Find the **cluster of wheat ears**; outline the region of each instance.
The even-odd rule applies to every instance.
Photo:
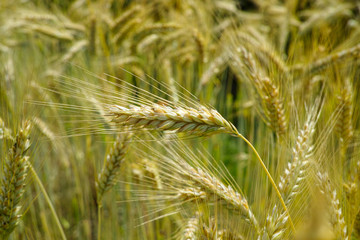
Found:
[[[242,0],[92,0],[22,1],[5,0],[0,2],[0,157],[1,161],[0,200],[0,239],[212,239],[221,240],[250,239],[263,240],[292,239],[301,240],[360,239],[360,125],[358,104],[360,100],[360,3],[350,0]]]

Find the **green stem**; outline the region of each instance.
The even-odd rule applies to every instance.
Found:
[[[295,232],[295,228],[289,212],[283,199],[280,192],[275,183],[265,164],[264,163],[261,158],[254,146],[241,134],[237,131],[236,132],[236,136],[239,137],[245,141],[249,146],[255,154],[259,162],[266,173],[267,176],[275,190],[278,197],[283,207],[289,218],[289,222],[294,233]]]
[[[100,201],[99,199],[100,203],[98,206],[98,226],[97,237],[98,235],[97,239],[100,240],[101,238],[101,211],[102,207],[101,200]]]
[[[60,232],[61,236],[61,237],[63,240],[67,240],[67,239],[61,224],[54,207],[43,185],[41,181],[33,167],[31,163],[28,160],[28,165],[40,188],[45,198],[45,199],[49,206],[52,214],[54,218]]]

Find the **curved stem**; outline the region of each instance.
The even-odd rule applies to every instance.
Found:
[[[46,201],[48,204],[50,208],[50,210],[55,220],[57,226],[61,235],[62,240],[66,240],[67,239],[61,224],[59,218],[51,201],[40,179],[32,165],[29,161],[27,162],[30,170],[35,178],[35,179],[39,186],[44,196]]]
[[[275,183],[265,164],[264,163],[261,158],[254,146],[241,134],[237,131],[235,133],[237,137],[239,137],[245,141],[255,154],[267,176],[276,192],[277,195],[283,207],[289,218],[289,222],[294,233],[295,232],[295,228],[289,212],[283,199],[280,192]]]

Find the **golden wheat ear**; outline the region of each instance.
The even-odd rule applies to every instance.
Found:
[[[179,212],[195,208],[199,209],[199,206],[207,206],[204,208],[214,208],[210,206],[216,206],[228,213],[244,220],[245,225],[253,230],[253,234],[260,234],[260,226],[256,217],[248,203],[245,196],[238,190],[235,183],[228,183],[232,181],[226,177],[220,166],[212,166],[210,159],[206,159],[203,153],[195,153],[179,139],[174,136],[170,141],[162,144],[162,151],[155,150],[149,143],[144,142],[142,147],[137,150],[139,157],[146,157],[157,165],[160,176],[163,182],[163,189],[157,192],[155,191],[139,192],[140,199],[145,200],[148,196],[148,199],[157,200],[158,205],[166,200],[172,203],[171,206],[176,206]],[[226,181],[222,180],[224,177]]]
[[[1,118],[0,116],[0,139],[10,139],[14,138],[12,136],[11,130],[6,127],[5,124]]]
[[[334,65],[341,62],[346,60],[349,58],[357,58],[360,52],[360,44],[358,44],[348,49],[343,50],[336,53],[331,54],[323,58],[321,58],[307,65],[305,64],[298,64],[294,65],[291,69],[291,71],[298,71],[303,72],[307,74],[315,74],[319,72],[332,65]]]
[[[319,114],[313,111],[309,113],[308,117],[309,116],[302,129],[300,129],[293,148],[293,158],[288,164],[283,174],[280,178],[279,188],[288,206],[292,202],[295,197],[300,193],[301,187],[306,177],[306,172],[310,165],[311,158],[314,150],[313,139],[314,134],[317,121]]]
[[[333,186],[329,177],[327,173],[323,173],[319,171],[317,174],[317,178],[319,187],[321,193],[325,198],[326,202],[328,205],[328,214],[329,222],[333,228],[333,233],[338,237],[345,240],[349,239],[347,226],[344,218],[342,209],[340,199],[336,190]]]
[[[3,176],[1,181],[0,200],[0,234],[2,238],[7,239],[19,222],[19,220],[22,216],[20,202],[24,193],[25,183],[28,172],[27,158],[26,153],[30,146],[30,142],[29,137],[31,126],[29,122],[25,122],[23,126],[19,131],[13,142],[13,146],[9,150],[8,154],[5,160],[3,171]]]
[[[132,133],[125,133],[118,136],[108,155],[107,156],[100,174],[99,175],[96,184],[97,196],[99,204],[101,204],[101,200],[103,196],[115,183],[116,178],[119,172],[121,165],[124,160],[126,152],[127,151],[129,142],[132,136]]]
[[[213,108],[200,103],[194,96],[185,89],[181,90],[187,94],[179,92],[174,98],[173,88],[154,79],[143,79],[125,70],[123,71],[128,73],[140,81],[144,88],[136,86],[124,80],[108,75],[106,75],[110,80],[103,78],[81,68],[87,74],[94,78],[102,84],[108,86],[104,88],[99,87],[99,84],[84,80],[64,76],[60,76],[59,83],[62,89],[58,90],[47,89],[48,91],[57,93],[74,102],[78,102],[80,104],[62,104],[47,102],[38,102],[34,101],[33,104],[46,105],[60,109],[65,112],[72,114],[77,120],[73,120],[89,125],[88,129],[98,132],[96,133],[118,132],[120,126],[125,132],[134,131],[164,131],[180,133],[197,136],[209,135],[222,132],[237,135],[237,131],[233,124],[224,118],[218,111]],[[115,130],[106,130],[100,126],[105,122]],[[150,86],[157,95],[144,89]],[[159,87],[153,86],[150,82],[155,82]],[[82,112],[83,116],[79,116]]]
[[[359,210],[356,215],[354,222],[352,232],[353,230],[353,234],[356,238],[360,238],[360,210]]]
[[[264,118],[265,122],[277,135],[277,136],[282,138],[287,132],[288,125],[287,121],[285,108],[283,102],[283,98],[280,89],[271,78],[266,75],[264,71],[259,67],[252,54],[252,53],[243,47],[239,47],[237,50],[240,56],[233,54],[232,55],[233,60],[236,65],[242,68],[246,67],[245,71],[246,70],[249,76],[250,81],[256,90],[260,99],[261,104],[263,107],[261,108],[264,114]]]
[[[200,232],[200,218],[201,214],[198,212],[196,212],[194,216],[188,219],[180,234],[178,238],[180,240],[194,240],[199,238]]]
[[[342,145],[343,150],[346,151],[346,150],[348,146],[351,141],[354,134],[353,125],[353,111],[354,107],[353,96],[353,88],[349,80],[347,80],[337,96],[339,105],[341,109],[339,113],[339,117],[337,122],[336,125],[336,129],[337,133],[340,138],[340,142]]]
[[[209,223],[207,224],[203,223],[201,227],[201,231],[200,234],[201,238],[199,239],[223,239],[240,240],[244,240],[245,238],[234,229],[219,228],[218,223],[219,225],[219,221],[217,221],[217,219],[213,217],[209,219]]]
[[[107,114],[111,119],[111,121],[117,125],[138,128],[153,130],[172,131],[179,133],[182,132],[197,135],[205,135],[216,132],[221,132],[234,133],[234,128],[231,123],[226,120],[215,110],[199,105],[199,108],[186,108],[178,106],[165,106],[157,104],[152,105],[123,107],[118,105],[114,105],[106,109]]]

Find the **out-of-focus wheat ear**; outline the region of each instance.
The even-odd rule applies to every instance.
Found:
[[[338,134],[340,137],[340,141],[344,150],[346,150],[349,142],[350,142],[353,136],[353,127],[352,123],[353,107],[354,106],[352,88],[349,82],[350,81],[346,81],[347,84],[342,88],[340,93],[338,96],[339,105],[341,109],[339,113],[339,117],[336,126],[336,130]]]
[[[271,41],[259,35],[262,35],[258,31],[253,28],[249,28],[249,33],[241,29],[241,30],[236,32],[236,36],[238,40],[242,42],[248,48],[257,50],[255,53],[258,58],[263,60],[261,62],[268,62],[267,67],[275,66],[278,71],[282,74],[286,74],[288,71],[286,64],[280,56],[279,52],[275,51],[275,47],[271,45]]]
[[[5,124],[1,118],[0,116],[0,139],[10,139],[14,138],[12,136],[11,130],[6,127]]]
[[[188,202],[199,203],[203,202],[209,198],[208,194],[204,191],[201,190],[201,188],[187,188],[183,189],[179,189],[178,191],[178,194],[174,196],[174,200],[179,200],[183,202]]]
[[[357,213],[354,221],[352,233],[354,237],[358,238],[356,239],[360,238],[360,209]]]
[[[163,62],[164,70],[166,79],[169,85],[169,89],[171,92],[171,94],[170,94],[172,98],[175,103],[179,102],[179,97],[177,92],[175,80],[173,74],[173,69],[171,63],[169,59],[165,59]]]
[[[198,92],[210,81],[213,77],[224,69],[229,58],[229,54],[225,51],[222,53],[211,62],[208,67],[202,75],[200,81]]]
[[[343,50],[337,53],[332,54],[323,58],[317,60],[313,62],[306,66],[305,64],[298,64],[294,65],[291,69],[291,71],[301,71],[301,72],[305,71],[305,73],[311,74],[315,74],[332,64],[338,63],[348,58],[353,57],[355,58],[359,56],[360,52],[360,44],[359,44],[351,48]]]
[[[272,213],[267,216],[265,226],[263,232],[263,238],[265,239],[274,240],[283,239],[283,236],[287,228],[286,229],[287,220],[288,222],[288,217],[286,213],[285,212],[281,213],[278,212],[278,209],[276,205],[275,205],[272,211]]]
[[[160,190],[163,189],[163,184],[157,167],[155,163],[145,158],[144,157],[141,161],[142,164],[144,169],[143,173],[143,177],[146,177],[149,182],[153,182],[156,189]]]
[[[226,240],[245,240],[245,238],[241,235],[233,231],[231,231],[227,229],[220,229],[222,230],[218,230],[218,234],[217,234],[219,238],[217,239]]]
[[[59,158],[65,168],[70,166],[69,158],[66,154],[64,150],[66,148],[62,145],[65,144],[57,139],[55,134],[50,128],[49,124],[37,117],[33,117],[32,122],[34,127],[36,126],[44,136],[50,140],[52,150],[58,154]]]
[[[331,23],[329,22],[338,21],[348,21],[345,19],[348,19],[351,15],[351,11],[352,5],[347,2],[340,2],[335,5],[337,6],[331,5],[323,5],[319,8],[318,9],[314,9],[312,14],[308,16],[306,20],[302,22],[299,26],[299,37],[308,34],[313,31],[315,31],[321,27],[324,22]]]
[[[240,65],[244,65],[247,67],[250,77],[251,82],[252,82],[257,90],[258,94],[262,101],[263,109],[266,118],[266,122],[276,134],[280,137],[284,136],[287,130],[287,122],[285,114],[285,110],[282,97],[280,93],[279,87],[275,85],[273,81],[262,73],[260,68],[258,67],[252,54],[242,47],[237,49],[241,56],[243,64],[239,63]]]
[[[130,20],[125,22],[113,37],[112,41],[116,44],[121,44],[126,38],[131,33],[138,29],[142,21],[141,16],[133,16]]]
[[[222,117],[215,109],[211,109],[200,105],[197,109],[188,107],[188,108],[177,106],[167,106],[156,104],[151,105],[153,106],[134,106],[124,107],[117,105],[113,105],[107,108],[106,111],[112,122],[119,126],[125,126],[131,128],[168,131],[181,132],[197,135],[204,135],[216,132],[225,132],[235,134],[238,132],[233,125]]]
[[[284,106],[279,93],[279,89],[275,85],[269,78],[263,78],[260,82],[256,82],[261,90],[263,99],[265,103],[266,109],[266,113],[269,119],[269,123],[271,127],[279,136],[283,136],[286,132],[287,128],[287,122],[286,122]]]
[[[224,240],[244,240],[245,238],[236,232],[228,229],[218,229],[218,227],[215,218],[211,218],[208,225],[204,223],[201,228],[201,238],[199,238],[199,239]]]
[[[183,165],[185,172],[186,170],[186,175],[191,179],[196,182],[197,186],[199,186],[202,190],[210,195],[219,201],[224,202],[226,207],[234,213],[238,213],[246,219],[256,231],[258,234],[260,231],[259,225],[255,216],[251,210],[246,199],[242,195],[236,191],[230,186],[224,185],[220,180],[206,172],[200,168],[194,168],[189,165]]]
[[[358,182],[353,179],[345,183],[343,183],[343,188],[344,194],[346,198],[346,206],[347,208],[345,213],[343,214],[350,220],[347,220],[347,225],[349,230],[349,234],[353,232],[354,232],[353,226],[354,222],[359,210],[359,199],[358,201],[359,195],[359,191]]]
[[[260,232],[260,228],[256,217],[251,210],[245,197],[231,186],[223,183],[218,177],[213,174],[211,170],[207,169],[201,165],[200,159],[184,146],[180,145],[175,147],[181,147],[181,155],[176,149],[172,149],[169,144],[165,150],[168,151],[166,156],[162,155],[162,159],[153,159],[156,161],[160,161],[161,164],[165,164],[165,168],[161,169],[166,172],[172,169],[174,170],[169,172],[169,177],[173,177],[175,181],[180,180],[188,186],[184,187],[181,186],[176,189],[175,196],[171,198],[175,200],[179,199],[183,202],[192,200],[192,202],[196,201],[200,202],[204,200],[207,202],[215,202],[216,205],[221,205],[232,213],[240,216],[249,223],[252,228],[259,234]],[[188,161],[194,162],[194,166],[189,163]],[[182,156],[184,153],[186,157]],[[186,159],[188,157],[191,159]]]
[[[132,135],[131,133],[125,133],[118,136],[110,151],[107,156],[100,174],[98,176],[96,183],[97,196],[100,204],[100,202],[105,192],[111,189],[115,182],[115,180],[119,172],[121,165],[124,160],[125,155],[128,148],[128,145]]]
[[[45,36],[56,39],[64,41],[72,41],[74,40],[74,36],[72,32],[71,34],[71,31],[67,31],[63,29],[51,27],[47,25],[36,25],[34,24],[29,27],[31,31],[37,32]]]
[[[201,32],[197,31],[199,30],[195,28],[192,31],[192,37],[194,40],[196,44],[198,52],[199,60],[202,65],[206,60],[206,55],[205,57],[206,51],[206,46],[204,38]]]
[[[359,191],[360,175],[360,161],[357,162],[357,163],[355,175],[355,183],[352,183],[351,186],[345,187],[345,191],[346,189],[348,191],[346,192],[354,192],[352,197],[350,194],[349,195],[353,198],[349,198],[353,201],[349,201],[350,207],[352,208],[350,208],[354,213],[355,214],[351,216],[355,216],[355,217],[352,228],[352,235],[358,238],[360,238],[360,213],[358,197],[359,195],[357,191]],[[348,189],[346,188],[350,188],[350,190]]]
[[[120,31],[119,30],[119,28],[123,27],[124,24],[135,16],[134,15],[138,14],[142,9],[143,8],[139,5],[134,5],[134,6],[123,12],[115,19],[114,20],[111,27],[114,32]]]
[[[329,216],[329,221],[333,228],[334,232],[335,233],[337,237],[339,237],[344,240],[348,240],[348,233],[347,228],[342,211],[342,208],[341,208],[339,199],[337,195],[337,191],[334,189],[328,176],[327,173],[324,173],[318,172],[317,175],[319,183],[320,192],[324,195],[330,207],[328,208]]]
[[[168,22],[170,23],[155,23],[143,26],[137,33],[135,37],[135,38],[142,39],[146,36],[156,33],[166,33],[175,31],[182,28],[182,26],[178,24],[173,22]]]
[[[181,234],[179,238],[181,240],[197,240],[199,235],[200,214],[198,211],[194,216],[189,219],[188,220],[184,228],[183,229]]]
[[[217,227],[216,222],[214,218],[211,218],[208,225],[204,223],[201,227],[201,233],[203,238],[206,239],[217,239],[217,235],[218,235],[217,231]]]
[[[138,43],[136,47],[136,52],[141,53],[145,53],[143,52],[149,51],[150,48],[155,45],[158,40],[159,42],[160,36],[157,34],[152,34],[145,37],[140,41]]]
[[[0,234],[3,239],[7,239],[18,223],[22,215],[20,212],[21,207],[20,202],[24,193],[25,183],[28,171],[27,158],[26,153],[30,146],[29,136],[31,127],[30,122],[25,122],[15,138],[13,145],[10,149],[4,163],[3,170],[3,176],[1,181],[0,200]]]
[[[89,45],[89,44],[88,40],[80,40],[76,42],[75,42],[65,54],[60,58],[59,62],[62,63],[66,63],[70,61],[75,55],[87,46]]]

